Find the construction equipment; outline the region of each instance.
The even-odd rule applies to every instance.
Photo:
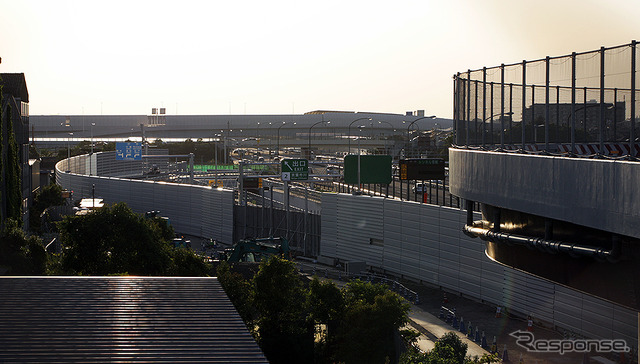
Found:
[[[290,256],[290,251],[289,244],[286,238],[282,237],[268,237],[270,238],[249,239],[241,240],[234,244],[233,248],[224,250],[228,262],[258,262],[272,255],[282,255],[289,260]]]

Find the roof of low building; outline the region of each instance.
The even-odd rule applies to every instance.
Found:
[[[0,277],[0,344],[0,362],[173,362],[268,363],[266,359],[216,278],[116,277]]]

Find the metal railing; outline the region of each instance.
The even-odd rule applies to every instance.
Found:
[[[639,112],[637,83],[638,73],[636,40],[628,44],[591,51],[516,63],[458,73],[454,77],[454,115],[455,143],[457,147],[480,148],[489,150],[554,153],[570,156],[590,155],[613,158],[622,157],[633,159],[640,154],[636,121]]]
[[[387,285],[389,289],[397,293],[412,303],[416,305],[420,303],[419,294],[415,291],[407,287],[395,278],[371,272],[365,272],[353,273],[306,263],[301,261],[296,262],[301,273],[306,273],[311,275],[344,282],[349,282],[355,280],[371,283],[378,283]]]

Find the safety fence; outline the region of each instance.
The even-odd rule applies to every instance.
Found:
[[[321,222],[320,215],[308,213],[298,210],[289,210],[276,208],[267,205],[257,206],[248,205],[244,206],[240,205],[234,205],[234,241],[251,238],[261,238],[270,236],[287,238],[291,249],[296,255],[309,256],[317,256],[319,252]]]
[[[639,52],[635,40],[628,44],[567,55],[471,70],[454,75],[454,114],[455,142],[458,147],[473,147],[530,152],[563,153],[569,155],[596,155],[606,157],[634,157],[640,155],[636,120],[639,112],[638,78],[640,74],[636,60]]]

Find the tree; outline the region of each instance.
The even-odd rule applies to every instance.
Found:
[[[336,341],[340,343],[337,349],[337,359],[349,363],[384,363],[386,359],[395,357],[394,346],[394,336],[398,329],[408,321],[408,314],[410,306],[404,299],[392,291],[385,285],[368,283],[357,280],[350,283],[345,287],[345,311],[338,329]]]
[[[135,213],[124,203],[118,203],[111,206],[106,206],[87,215],[67,217],[59,224],[60,236],[64,249],[62,256],[62,269],[67,273],[85,275],[132,274],[137,275],[187,275],[198,274],[205,275],[209,268],[202,260],[188,255],[194,255],[191,251],[174,250],[167,240],[168,230],[161,227],[162,219],[146,219]]]
[[[41,227],[41,214],[48,208],[52,206],[64,205],[64,200],[62,197],[62,190],[61,186],[53,183],[51,185],[45,186],[35,195],[33,203],[30,209],[29,217],[30,221],[29,226],[31,230],[39,232]]]
[[[255,322],[257,326],[257,340],[269,361],[273,363],[299,363],[312,361],[313,351],[313,328],[306,319],[305,303],[307,294],[294,263],[283,258],[273,255],[268,260],[263,262],[253,279],[254,294],[253,303],[258,316]]]
[[[41,240],[34,236],[27,237],[24,232],[19,226],[18,222],[12,219],[5,220],[5,227],[0,237],[0,270],[9,275],[41,275],[45,274],[47,266],[47,256]]]
[[[374,284],[355,281],[340,290],[332,281],[321,281],[316,277],[305,286],[306,279],[299,275],[293,262],[276,256],[260,263],[260,269],[249,283],[236,273],[232,273],[227,263],[222,263],[218,269],[218,279],[256,338],[270,363],[295,363],[304,362],[327,363],[382,363],[395,357],[394,348],[394,336],[402,325],[407,322],[409,305],[404,299],[381,284]],[[317,335],[315,328],[326,327],[326,333]]]
[[[251,283],[242,277],[239,273],[231,271],[230,266],[226,261],[221,262],[216,271],[218,279],[225,291],[228,297],[233,304],[250,331],[253,331],[253,323],[252,294],[252,288]]]
[[[344,312],[345,301],[341,290],[332,281],[320,281],[318,277],[314,277],[309,285],[308,305],[310,313],[309,315],[310,319],[315,326],[316,336],[316,343],[314,353],[316,362],[335,362],[334,357],[335,349],[337,345],[335,341],[337,330]]]
[[[485,355],[481,358],[466,356],[468,345],[461,340],[454,332],[449,332],[444,335],[436,342],[433,350],[428,352],[422,353],[413,346],[405,353],[401,355],[399,363],[402,364],[465,364],[498,363],[501,361],[496,355]]]
[[[209,266],[203,263],[203,259],[196,255],[188,248],[181,247],[174,250],[172,256],[172,261],[167,271],[167,275],[172,276],[194,277],[195,276],[207,276],[210,270]]]

